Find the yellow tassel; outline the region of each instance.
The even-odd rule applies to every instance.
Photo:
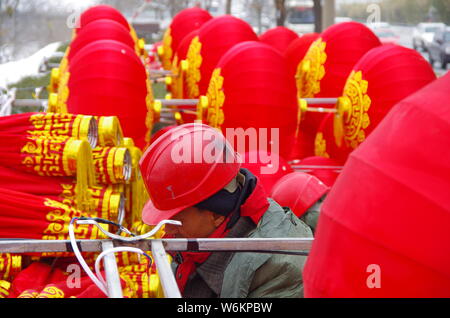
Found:
[[[77,208],[82,211],[92,211],[95,205],[87,188],[95,186],[95,173],[94,168],[91,148],[88,142],[84,140],[69,139],[66,143],[63,155],[63,161],[64,169],[72,174],[76,174],[76,180]]]

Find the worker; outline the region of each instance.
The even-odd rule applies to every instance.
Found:
[[[182,226],[166,225],[165,230],[169,236],[177,238],[311,238],[312,233],[309,227],[295,216],[290,209],[284,209],[273,200],[268,198],[261,184],[255,176],[246,169],[241,168],[240,158],[225,138],[218,130],[203,124],[186,124],[177,127],[162,135],[147,149],[140,162],[140,167],[150,198],[143,211],[142,216],[144,222],[150,225],[154,225],[165,219],[181,221]],[[282,298],[303,296],[302,270],[306,257],[299,255],[239,252],[218,252],[205,253],[181,252],[174,257],[174,265],[175,277],[183,297],[195,297],[252,298],[265,297]]]

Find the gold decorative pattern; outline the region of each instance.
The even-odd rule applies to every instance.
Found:
[[[371,98],[367,95],[368,85],[368,81],[363,80],[362,71],[352,71],[352,72],[346,82],[343,96],[349,100],[351,104],[348,110],[348,113],[343,120],[344,128],[344,133],[343,137],[346,145],[354,149],[356,148],[365,140],[366,136],[365,130],[370,124],[370,119],[368,114],[371,104]]]
[[[312,98],[321,91],[320,82],[325,75],[325,69],[324,65],[327,59],[327,55],[325,51],[326,47],[326,43],[319,37],[310,47],[304,58],[297,68],[296,79],[298,95],[299,98]]]
[[[36,298],[64,298],[64,294],[65,295],[63,291],[57,287],[53,285],[48,285],[50,286],[46,286],[39,294]]]
[[[323,137],[323,133],[322,132],[318,132],[316,135],[315,140],[315,155],[327,158],[330,158],[329,154],[326,151],[326,141]]]
[[[171,62],[173,54],[173,51],[171,46],[173,40],[171,34],[171,28],[169,27],[166,31],[163,37],[162,45],[163,49],[163,53],[161,57],[162,63],[164,69],[169,70],[171,67]]]
[[[0,298],[7,298],[9,295],[9,291],[11,287],[11,283],[5,280],[0,280]]]
[[[201,55],[201,51],[202,45],[200,41],[198,35],[192,39],[189,47],[187,55],[188,67],[186,77],[187,92],[189,98],[196,98],[200,95],[198,83],[201,79],[201,75],[200,68],[202,64],[203,60]]]
[[[208,103],[206,118],[206,123],[212,127],[220,129],[224,121],[224,113],[222,108],[224,104],[225,100],[225,95],[223,91],[223,87],[224,79],[221,75],[221,68],[216,68],[213,72],[209,85],[207,93]]]
[[[28,289],[24,291],[16,298],[36,298],[39,294],[36,290],[30,289]]]

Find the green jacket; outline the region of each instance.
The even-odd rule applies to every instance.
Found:
[[[303,297],[303,287],[302,270],[307,256],[263,253],[250,253],[246,252],[240,253],[223,252],[221,253],[214,253],[202,264],[197,267],[196,271],[190,278],[186,286],[183,297],[190,297],[254,298],[267,297],[276,298]],[[272,200],[268,198],[270,205],[257,226],[247,217],[241,217],[237,223],[230,231],[227,237],[270,238],[309,238],[313,236],[311,229],[288,209],[284,209]]]

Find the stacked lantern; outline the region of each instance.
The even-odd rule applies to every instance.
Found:
[[[268,44],[276,49],[282,54],[284,54],[289,46],[293,42],[300,37],[293,31],[285,27],[279,26],[274,28],[267,31],[259,36],[259,40],[264,43]]]

